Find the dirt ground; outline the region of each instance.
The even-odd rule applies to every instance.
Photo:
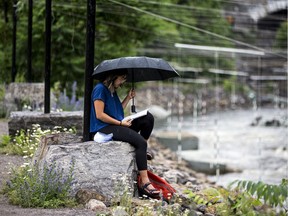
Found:
[[[26,216],[61,216],[95,216],[97,213],[90,210],[77,208],[73,209],[69,208],[55,209],[28,208],[21,208],[21,207],[9,204],[8,199],[4,195],[0,194],[0,216],[13,216],[17,215]],[[16,166],[20,166],[24,162],[23,157],[19,156],[0,154],[0,189],[4,185],[9,178],[9,173],[11,169]],[[0,136],[4,134],[8,134],[8,124],[6,120],[0,120]]]

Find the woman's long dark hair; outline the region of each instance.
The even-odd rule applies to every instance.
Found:
[[[106,85],[109,90],[111,86],[117,78],[119,76],[127,75],[127,71],[125,70],[121,70],[117,71],[113,73],[108,74],[107,76],[103,77],[103,79],[99,80],[105,85],[105,87]]]

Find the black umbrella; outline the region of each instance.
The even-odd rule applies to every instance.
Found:
[[[124,69],[127,73],[127,82],[132,82],[132,88],[134,88],[134,82],[148,81],[159,80],[163,80],[168,79],[174,77],[178,77],[179,75],[172,66],[170,66],[168,62],[160,58],[153,58],[142,56],[138,57],[123,57],[109,60],[105,60],[95,67],[92,77],[96,79],[101,79],[106,76],[110,73],[114,73],[118,71],[123,71]],[[132,108],[132,112],[135,112],[134,100],[133,99]]]

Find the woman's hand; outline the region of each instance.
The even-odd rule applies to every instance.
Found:
[[[130,89],[130,90],[127,95],[122,102],[122,106],[124,110],[125,109],[130,100],[135,97],[136,94],[134,89]]]
[[[135,90],[134,89],[130,89],[129,93],[128,94],[129,99],[131,99],[135,97],[136,95]]]
[[[130,100],[135,97],[136,94],[134,89],[130,89],[130,90],[125,98],[122,102],[122,106],[124,110],[125,109]]]
[[[130,127],[132,124],[132,119],[128,119],[126,120],[122,120],[121,122],[121,126]]]

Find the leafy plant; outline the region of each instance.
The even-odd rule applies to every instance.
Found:
[[[249,193],[245,192],[241,193],[238,193],[235,200],[230,200],[231,206],[231,210],[237,215],[241,215],[245,214],[256,215],[256,211],[255,213],[253,208],[262,206],[262,204],[258,199],[254,199]]]
[[[251,196],[250,189],[246,190],[247,187],[244,187],[242,192],[238,187],[235,188],[226,189],[224,188],[207,188],[200,191],[194,192],[187,190],[185,192],[192,201],[197,205],[206,205],[206,211],[210,213],[223,216],[238,215],[250,215],[248,216],[259,215],[263,216],[266,215],[276,215],[276,204],[270,206],[261,202],[260,198]],[[279,215],[285,215],[284,211],[282,210]],[[284,190],[283,185],[278,189]],[[252,181],[248,186],[252,185]],[[287,186],[287,182],[283,184]],[[241,182],[241,186],[243,181],[236,181]],[[261,185],[265,185],[263,182]],[[244,183],[244,185],[248,184]],[[286,190],[287,193],[287,187]]]
[[[205,199],[202,195],[197,194],[191,191],[188,190],[184,192],[189,195],[188,196],[188,197],[193,200],[196,204],[204,204],[204,205],[208,204],[208,201],[206,200]]]
[[[279,206],[283,207],[285,201],[287,201],[288,197],[288,179],[282,179],[282,182],[278,185],[276,185],[266,184],[260,181],[259,182],[245,181],[241,181],[239,180],[232,182],[230,186],[237,184],[237,188],[246,190],[248,194],[254,195],[259,199],[263,199],[266,204],[270,204],[273,207]]]
[[[23,166],[18,169],[14,170],[13,169],[12,178],[7,184],[3,190],[4,194],[7,194],[11,203],[15,205],[20,205],[23,207],[33,207],[56,208],[62,206],[75,206],[76,202],[73,198],[69,197],[69,191],[71,187],[73,180],[73,173],[75,162],[76,161],[72,160],[70,165],[69,172],[65,174],[63,169],[58,168],[55,162],[51,165],[44,164],[43,169],[39,168],[38,163],[31,166]]]
[[[10,136],[6,135],[2,136],[2,140],[0,142],[0,152],[2,153],[6,153],[20,155],[26,158],[32,157],[38,146],[41,137],[48,134],[54,134],[62,132],[75,133],[75,129],[71,129],[63,128],[59,126],[54,127],[52,130],[42,130],[40,125],[39,124],[36,124],[32,125],[32,130],[29,129],[25,130],[19,130],[13,138]]]

